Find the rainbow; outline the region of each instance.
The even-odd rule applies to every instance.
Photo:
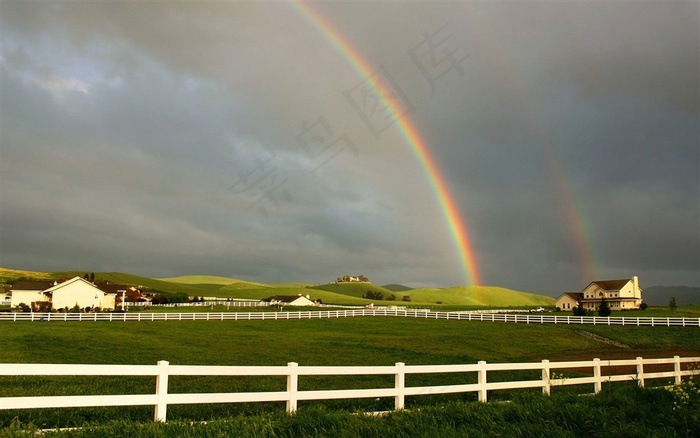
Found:
[[[410,118],[404,114],[395,121],[403,138],[409,146],[415,157],[420,164],[429,183],[437,198],[451,233],[464,270],[467,284],[481,285],[480,273],[477,266],[475,252],[467,228],[465,220],[461,217],[456,203],[438,167],[430,154],[429,147]],[[366,78],[378,90],[382,89],[373,77],[373,70],[369,64],[354,46],[327,20],[310,5],[302,0],[293,0],[292,4],[299,13],[330,42],[337,52],[342,55],[361,78]],[[385,106],[394,114],[402,114],[402,110],[396,102],[382,94],[380,98]]]
[[[538,101],[533,95],[533,91],[526,85],[513,62],[515,57],[499,39],[485,19],[478,16],[478,8],[474,8],[474,15],[466,15],[470,25],[480,37],[480,41],[487,49],[482,52],[494,66],[493,70],[503,75],[503,82],[515,99],[522,101],[529,110],[522,113],[523,122],[539,145],[546,158],[551,184],[564,221],[570,233],[572,248],[576,251],[580,268],[581,284],[587,284],[597,278],[601,278],[602,269],[596,249],[595,240],[585,213],[585,203],[576,193],[574,185],[563,169],[562,162],[557,151],[557,140],[538,112]]]

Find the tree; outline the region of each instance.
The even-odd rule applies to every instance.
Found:
[[[94,283],[95,281],[95,275],[93,271],[90,275],[90,282]]]
[[[677,305],[675,296],[672,296],[669,301],[669,309],[673,312],[675,312],[677,308]]]
[[[380,291],[374,291],[368,290],[364,296],[363,298],[375,300],[383,300],[384,298],[384,294]]]
[[[573,310],[573,315],[576,316],[586,316],[587,313],[585,307],[584,309],[583,304],[582,302],[578,302],[578,304]]]
[[[605,298],[602,298],[598,312],[599,316],[603,317],[607,317],[610,316],[611,312],[610,306]]]

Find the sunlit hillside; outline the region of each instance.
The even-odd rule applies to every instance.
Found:
[[[517,291],[500,287],[488,286],[462,286],[442,289],[430,288],[423,288],[405,292],[410,297],[412,302],[440,303],[447,305],[488,306],[554,306],[554,298],[547,296]]]
[[[191,296],[201,296],[260,300],[274,295],[307,295],[313,300],[319,300],[327,304],[352,305],[362,305],[372,302],[376,304],[422,306],[457,306],[508,307],[553,306],[555,300],[551,297],[492,286],[469,286],[445,288],[424,288],[395,291],[367,282],[332,283],[321,285],[311,285],[303,283],[276,283],[266,284],[247,281],[229,277],[202,275],[193,275],[156,279],[126,273],[112,272],[95,272],[95,280],[137,286],[147,289],[173,293],[185,293]],[[81,271],[68,271],[48,273],[0,268],[0,281],[10,284],[19,279],[41,280],[66,278],[86,275]],[[381,299],[365,298],[369,292],[381,295]]]

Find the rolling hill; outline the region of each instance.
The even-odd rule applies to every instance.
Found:
[[[412,303],[424,302],[433,304],[438,303],[446,305],[485,306],[499,306],[503,307],[516,306],[554,306],[554,298],[547,296],[524,292],[493,286],[459,286],[444,289],[432,288],[424,288],[403,292],[410,297]]]
[[[95,274],[96,281],[108,281],[114,283],[131,285],[162,292],[185,293],[191,296],[214,296],[224,298],[262,299],[275,295],[309,295],[312,300],[321,299],[325,304],[362,305],[370,302],[385,304],[424,306],[448,305],[453,306],[507,306],[529,307],[540,306],[553,306],[555,300],[551,297],[490,286],[465,286],[446,288],[427,288],[413,289],[397,284],[391,284],[384,287],[369,283],[332,283],[321,285],[312,285],[304,283],[284,283],[266,284],[247,281],[229,277],[202,275],[191,275],[158,279],[117,272],[99,272]],[[41,280],[66,278],[85,275],[83,271],[68,271],[48,273],[0,268],[0,282],[10,284],[19,279],[32,279]],[[384,300],[362,298],[368,292],[382,293]],[[393,295],[396,301],[385,300]],[[407,296],[410,301],[401,301]]]
[[[385,289],[387,289],[394,292],[402,292],[412,290],[413,288],[399,284],[389,284],[385,285],[380,286]]]

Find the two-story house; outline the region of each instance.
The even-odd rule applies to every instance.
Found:
[[[571,310],[578,305],[579,302],[583,304],[584,310],[597,311],[603,298],[607,301],[612,311],[639,309],[642,303],[642,290],[639,286],[638,276],[634,276],[628,279],[593,281],[579,293],[565,293],[559,296],[556,301],[556,306],[562,310],[567,311]]]

